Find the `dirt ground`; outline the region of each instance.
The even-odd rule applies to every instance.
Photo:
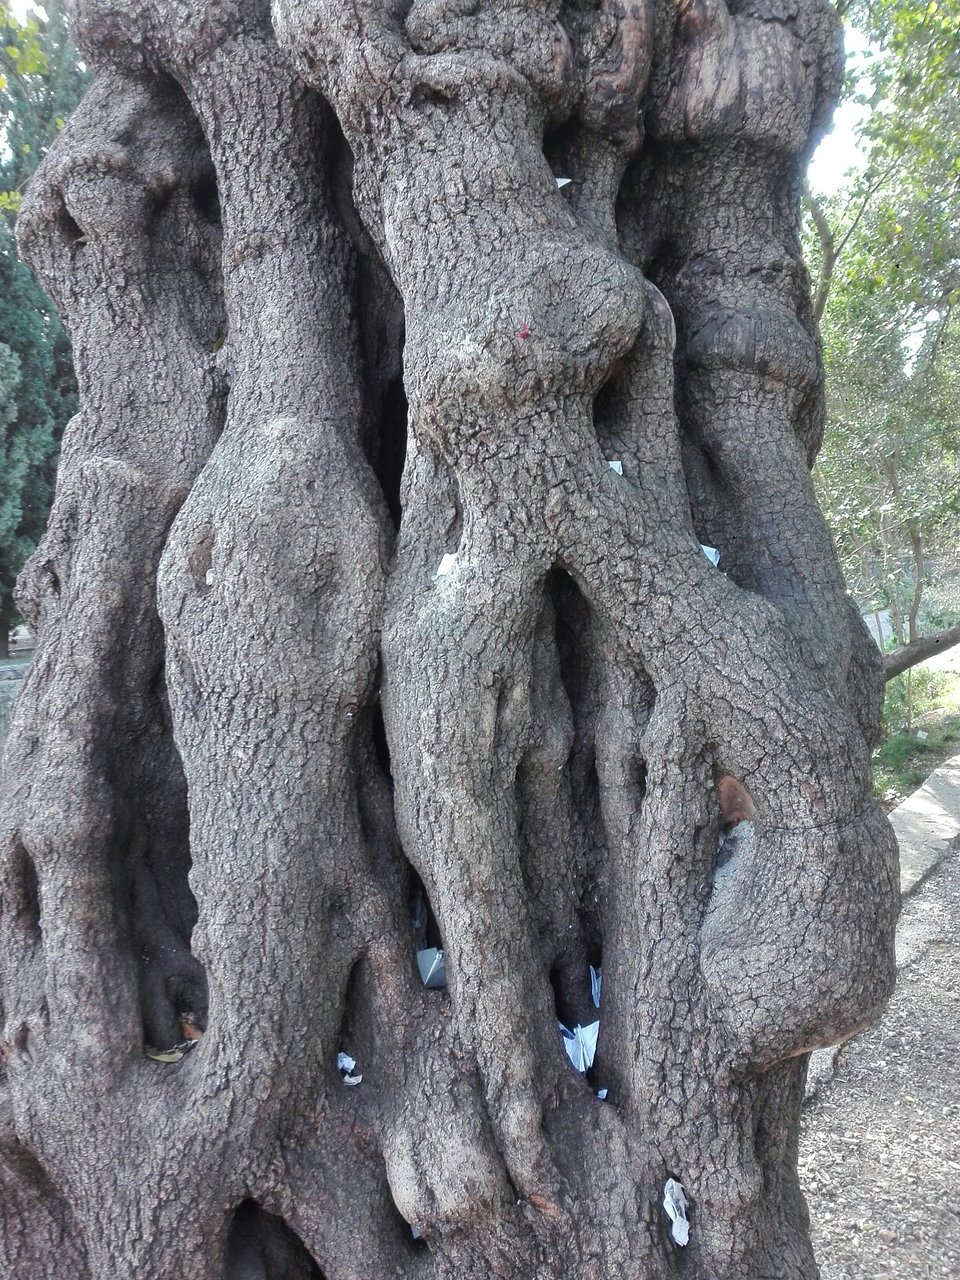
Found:
[[[898,988],[881,1022],[843,1048],[835,1076],[806,1107],[799,1169],[811,1212],[813,1238],[823,1280],[960,1280],[960,849],[956,849],[905,906],[897,942],[902,966]]]

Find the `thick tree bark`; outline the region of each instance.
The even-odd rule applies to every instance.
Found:
[[[21,222],[22,247],[61,307],[75,345],[83,407],[66,437],[54,516],[20,588],[40,643],[8,740],[2,821],[4,1076],[0,1164],[9,1202],[0,1254],[10,1276],[208,1280],[590,1277],[805,1280],[816,1274],[795,1169],[806,1053],[868,1022],[890,992],[897,893],[895,842],[871,794],[868,747],[879,726],[882,663],[848,600],[808,475],[822,423],[822,371],[797,231],[801,168],[837,87],[837,22],[817,0],[728,11],[721,3],[524,0],[282,0],[230,2],[77,0],[75,32],[99,79],[36,179]],[[603,970],[600,1045],[586,1080],[570,1067],[557,1026],[592,1023],[590,964]],[[422,986],[409,916],[422,897],[445,958],[447,992]],[[689,1198],[690,1242],[680,1245],[661,1206],[669,1177]],[[344,1085],[338,1052],[357,1059],[360,1085]]]

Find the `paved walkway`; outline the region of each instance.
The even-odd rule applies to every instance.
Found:
[[[900,841],[903,910],[897,931],[898,987],[882,1020],[844,1046],[812,1055],[800,1159],[801,1178],[810,1208],[814,1241],[823,1280],[960,1280],[960,754],[945,762],[889,816]],[[960,671],[960,650],[940,657],[943,665]]]
[[[905,900],[916,892],[947,856],[960,835],[960,754],[946,761],[928,777],[924,784],[889,814],[900,848],[901,892]],[[811,1059],[807,1090],[808,1098],[814,1095],[832,1075],[839,1046],[814,1052]],[[917,943],[910,916],[905,914],[898,925],[897,946],[898,966],[911,955]]]
[[[958,846],[907,900],[898,932],[899,985],[881,1021],[841,1049],[834,1074],[806,1108],[800,1148],[800,1172],[810,1211],[812,1236],[823,1280],[957,1280],[960,1275],[960,896],[960,850]]]

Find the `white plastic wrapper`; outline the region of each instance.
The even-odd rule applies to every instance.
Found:
[[[417,952],[417,961],[422,980],[425,986],[432,989],[443,989],[446,985],[444,953],[440,948],[427,948]]]
[[[720,555],[719,551],[715,548],[701,544],[701,550],[714,567],[718,567],[719,563]]]
[[[592,1066],[596,1053],[599,1030],[599,1020],[585,1026],[579,1025],[571,1029],[558,1022],[563,1039],[564,1048],[570,1061],[578,1072],[585,1073]]]
[[[452,553],[445,553],[441,559],[437,572],[437,576],[444,576],[449,573],[456,563],[456,555]]]
[[[663,1207],[671,1223],[670,1229],[673,1240],[680,1246],[686,1246],[689,1241],[689,1222],[687,1216],[688,1203],[683,1186],[672,1178],[668,1178],[664,1184],[663,1197]]]
[[[561,189],[572,182],[571,178],[563,177],[555,177],[556,185],[558,189]]]
[[[339,1052],[337,1058],[337,1064],[342,1076],[342,1081],[345,1086],[354,1087],[360,1084],[362,1080],[362,1074],[358,1073],[354,1074],[356,1066],[356,1060],[349,1055],[343,1052]]]
[[[590,968],[591,986],[591,996],[595,1007],[599,1010],[600,1006],[602,983],[602,970],[595,969],[591,964]]]
[[[621,461],[617,460],[608,460],[608,466],[616,475],[623,476],[623,466]]]

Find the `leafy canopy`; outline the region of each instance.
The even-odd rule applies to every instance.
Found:
[[[17,256],[13,227],[25,185],[81,96],[88,77],[68,36],[62,0],[53,0],[20,22],[5,0],[0,0],[0,352],[5,353],[0,369],[0,620],[9,617],[16,574],[42,533],[52,496],[57,444],[65,424],[77,405],[68,342],[53,306]]]
[[[808,253],[818,282],[829,393],[829,427],[817,471],[819,489],[838,542],[847,575],[865,605],[892,606],[895,618],[919,609],[920,595],[937,562],[956,543],[960,519],[960,313],[960,6],[935,0],[853,0],[845,14],[869,42],[868,52],[848,77],[845,93],[866,110],[860,140],[867,161],[830,200],[809,200]]]

